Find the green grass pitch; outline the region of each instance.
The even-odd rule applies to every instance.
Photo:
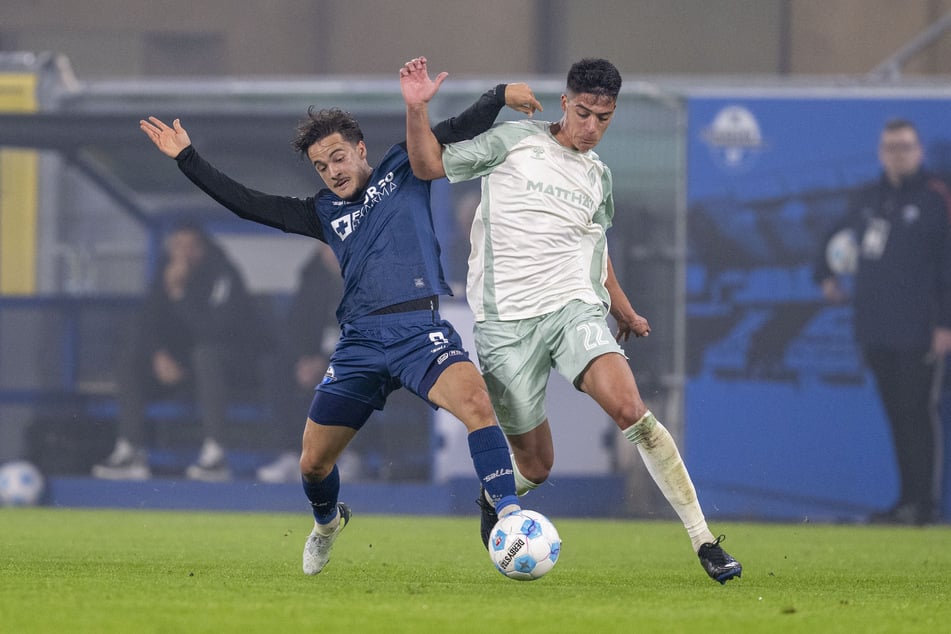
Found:
[[[307,515],[39,509],[0,509],[0,632],[138,632],[506,632],[525,633],[586,632],[772,632],[945,632],[951,619],[951,527],[907,528],[714,522],[715,529],[729,535],[723,545],[745,565],[743,577],[721,586],[705,576],[680,526],[671,522],[554,519],[564,541],[562,556],[552,573],[534,583],[508,580],[494,570],[480,542],[477,517],[361,516],[359,509],[335,546],[332,560],[320,575],[306,578],[300,571],[301,550],[310,526]]]

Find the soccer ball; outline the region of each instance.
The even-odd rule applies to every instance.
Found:
[[[859,246],[853,229],[846,228],[835,233],[829,241],[826,250],[826,258],[830,270],[837,275],[852,275],[857,271],[859,256]]]
[[[0,506],[32,506],[38,504],[44,491],[45,481],[40,471],[32,464],[26,461],[15,461],[4,464],[0,469]]]
[[[515,580],[535,580],[545,575],[553,568],[559,557],[561,546],[561,540],[555,526],[543,514],[530,510],[521,510],[501,518],[491,532],[489,542],[489,554],[496,567],[503,575]]]

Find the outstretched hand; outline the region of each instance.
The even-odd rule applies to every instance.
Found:
[[[648,320],[632,310],[630,313],[620,314],[622,313],[614,314],[617,325],[617,332],[615,336],[616,340],[620,343],[628,341],[633,334],[636,337],[647,337],[650,333],[651,329]]]
[[[162,152],[172,158],[176,158],[181,151],[188,147],[191,143],[189,136],[176,117],[171,128],[155,116],[150,116],[148,120],[140,120],[140,128],[158,148]]]
[[[437,92],[441,84],[448,75],[447,71],[439,73],[434,81],[429,77],[426,57],[417,57],[405,63],[400,69],[399,73],[401,90],[404,100],[408,106],[427,104]]]
[[[506,85],[505,92],[505,100],[507,106],[519,112],[526,114],[530,117],[537,111],[543,111],[543,107],[534,95],[530,87],[524,83],[512,83]]]

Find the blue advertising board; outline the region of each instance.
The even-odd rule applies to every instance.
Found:
[[[879,177],[877,142],[885,121],[898,116],[916,123],[925,147],[927,168],[942,174],[951,173],[951,99],[928,96],[801,97],[803,96],[709,96],[688,98],[687,163],[688,249],[687,284],[687,380],[685,396],[686,460],[707,513],[761,519],[860,520],[870,513],[891,507],[899,492],[889,429],[875,388],[852,341],[850,307],[826,305],[812,278],[812,264],[831,223],[844,213],[849,195],[857,187]]]

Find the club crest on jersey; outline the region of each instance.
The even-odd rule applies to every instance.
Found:
[[[344,240],[353,232],[354,224],[352,220],[352,214],[348,214],[336,219],[331,222],[331,225],[334,231],[341,240]]]

